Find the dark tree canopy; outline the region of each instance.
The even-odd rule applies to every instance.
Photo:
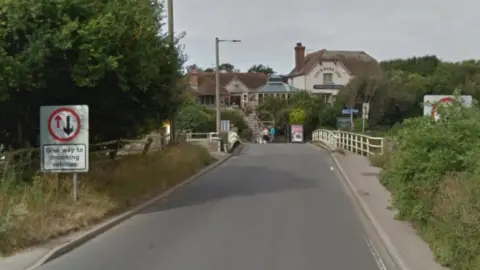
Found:
[[[460,90],[461,94],[472,95],[476,100],[480,100],[480,60],[470,60],[459,62],[444,62],[435,56],[426,56],[404,59],[398,59],[381,62],[380,64],[384,73],[384,77],[370,78],[355,78],[345,87],[341,90],[337,99],[337,104],[344,106],[353,106],[360,109],[362,102],[371,102],[369,125],[389,127],[408,118],[419,116],[423,115],[423,96],[430,94],[441,94],[452,95],[455,90]]]
[[[35,1],[18,0],[2,2],[0,33],[3,38],[0,42],[0,141],[12,143],[17,146],[36,145],[39,125],[39,107],[45,105],[88,104],[90,108],[91,139],[94,141],[136,136],[167,117],[177,110],[179,102],[175,87],[180,75],[181,67],[180,54],[176,44],[171,44],[163,33],[161,20],[163,9],[163,5],[146,0],[133,1],[123,0],[100,1],[86,0],[41,0]]]
[[[254,65],[248,69],[249,74],[250,73],[255,72],[264,73],[269,76],[277,74],[276,73],[271,67],[261,64],[257,64],[259,65]]]

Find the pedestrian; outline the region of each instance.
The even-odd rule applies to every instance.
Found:
[[[262,143],[264,144],[268,143],[269,139],[269,130],[266,128],[265,128],[262,133]]]
[[[270,142],[273,142],[275,134],[275,128],[272,126],[270,126]]]

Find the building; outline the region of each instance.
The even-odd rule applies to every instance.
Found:
[[[267,75],[263,73],[222,72],[220,75],[220,97],[222,106],[237,106],[241,108],[245,108],[251,103],[256,102],[257,98],[257,89],[267,83],[268,79]],[[215,102],[216,80],[214,72],[199,72],[194,70],[188,74],[189,80],[189,92],[193,94],[199,104],[210,106],[215,106]]]
[[[283,78],[280,76],[272,76],[268,78],[267,83],[256,90],[257,94],[256,99],[260,104],[267,96],[272,96],[276,98],[288,99],[290,95],[298,90],[298,89],[284,82]]]
[[[298,42],[294,48],[295,56],[295,66],[287,76],[289,84],[298,89],[304,89],[324,96],[326,102],[333,102],[334,98],[342,87],[346,85],[353,77],[365,77],[378,76],[382,74],[379,64],[375,59],[363,51],[335,51],[323,49],[305,55],[305,46]]]

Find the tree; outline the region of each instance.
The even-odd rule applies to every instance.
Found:
[[[133,137],[150,130],[176,110],[180,103],[174,86],[180,80],[182,60],[181,54],[177,46],[171,44],[162,33],[162,4],[146,0],[134,1],[121,0],[103,1],[55,1],[41,0],[33,2],[24,0],[2,2],[0,33],[4,38],[0,41],[0,127],[2,136],[18,147],[37,144],[39,109],[41,105],[75,104],[87,104],[90,108],[91,141],[115,139],[122,137]]]
[[[186,66],[186,70],[188,74],[189,73],[195,70],[198,72],[202,72],[203,71],[198,65],[194,64]]]
[[[287,101],[284,99],[279,99],[272,96],[266,96],[262,102],[259,105],[257,109],[258,113],[260,114],[260,118],[266,121],[276,121],[277,116],[280,112],[288,107]]]
[[[187,130],[191,132],[209,132],[215,128],[214,122],[211,114],[206,112],[199,106],[195,104],[190,104],[181,109],[176,118],[177,126],[179,130]]]
[[[289,113],[289,123],[292,124],[304,124],[304,123],[306,119],[306,113],[304,109],[298,108],[293,108]]]
[[[235,68],[234,65],[233,65],[229,63],[221,63],[219,67],[220,71],[229,72],[238,72],[238,69]]]
[[[260,64],[256,65],[254,65],[248,69],[248,72],[251,73],[257,72],[260,73],[264,73],[269,76],[273,75],[277,74],[276,73],[271,67]]]

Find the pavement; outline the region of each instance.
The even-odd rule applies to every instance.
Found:
[[[129,270],[134,269],[151,270],[213,270],[217,269],[242,270],[307,270],[318,269],[341,270],[360,270],[391,269],[391,262],[371,225],[355,204],[351,192],[346,187],[328,153],[306,144],[268,144],[264,145],[247,145],[242,152],[172,194],[164,200],[153,205],[117,226],[64,255],[41,266],[38,270]]]
[[[387,237],[395,250],[395,255],[404,263],[404,269],[423,270],[448,270],[435,262],[433,254],[429,247],[416,232],[408,222],[399,221],[395,219],[395,212],[389,209],[390,203],[390,194],[379,182],[378,177],[381,170],[370,165],[368,158],[348,152],[344,155],[337,153],[332,154],[347,175],[349,180],[354,186],[358,193],[366,204],[373,218]]]

